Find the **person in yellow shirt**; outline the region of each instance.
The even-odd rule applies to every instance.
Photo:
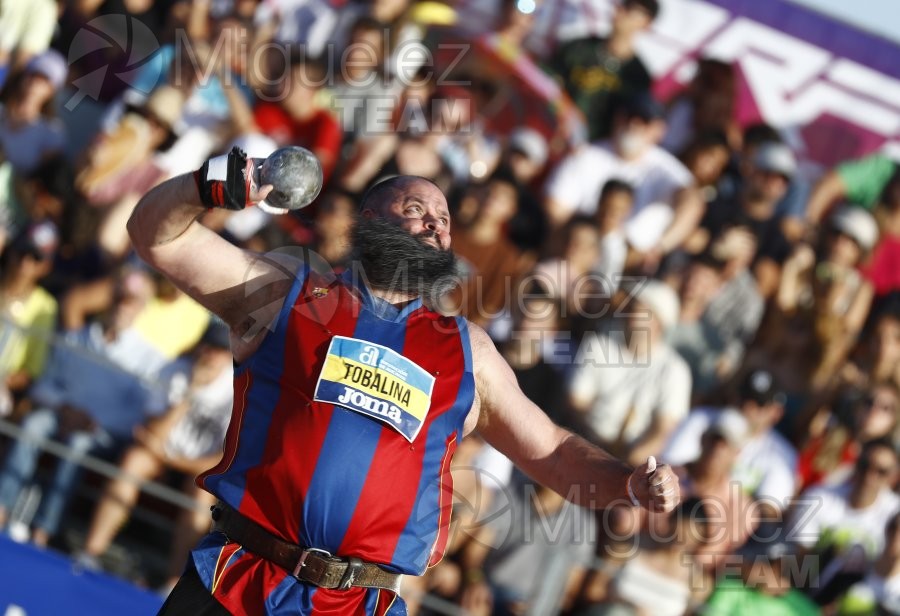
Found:
[[[38,282],[51,271],[58,238],[55,226],[48,222],[28,226],[10,245],[0,259],[0,379],[0,415],[10,414],[13,408],[13,400],[27,389],[33,380],[44,370],[50,341],[54,331],[58,309],[57,301]]]
[[[146,340],[152,344],[169,359],[174,359],[195,346],[199,341],[209,324],[210,314],[204,307],[176,288],[168,280],[162,279],[158,281],[156,296],[151,299],[135,321],[134,327]]]

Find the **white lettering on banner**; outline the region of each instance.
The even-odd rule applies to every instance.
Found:
[[[900,81],[894,79],[860,64],[844,58],[837,58],[828,71],[828,78],[836,84],[885,102],[896,108],[900,108]]]
[[[841,57],[811,43],[745,17],[729,19],[730,13],[724,8],[698,0],[668,0],[652,31],[640,37],[637,48],[655,79],[668,75],[684,84],[694,76],[695,56],[716,58],[727,62],[738,61],[764,121],[782,128],[808,125],[827,113],[889,138],[900,132],[900,80]]]
[[[710,42],[705,51],[714,57],[729,61],[739,60],[755,94],[759,91],[756,101],[767,115],[778,115],[784,113],[785,97],[811,81],[825,69],[832,56],[827,51],[762,24],[741,17],[734,20]]]
[[[838,88],[827,82],[821,81],[812,84],[796,97],[789,105],[786,114],[790,124],[801,125],[810,123],[825,113],[840,117],[879,134],[894,134],[900,127],[900,115],[885,107]]]
[[[701,46],[707,39],[728,22],[730,14],[727,10],[698,0],[684,0],[678,4],[678,10],[663,10],[654,24],[652,32],[639,37],[637,43],[638,53],[652,75],[657,76],[668,74],[683,60],[688,60],[687,64],[693,64],[693,60],[686,54]]]

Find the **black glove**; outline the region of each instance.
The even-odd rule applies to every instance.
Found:
[[[209,208],[223,208],[231,210],[241,210],[251,205],[249,197],[255,185],[256,162],[238,147],[234,147],[228,154],[209,159],[193,174],[202,203]]]

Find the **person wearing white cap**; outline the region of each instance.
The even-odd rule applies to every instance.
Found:
[[[521,127],[516,129],[510,134],[507,146],[507,163],[521,185],[527,186],[542,173],[548,160],[549,154],[547,141],[541,133],[529,127]]]
[[[760,292],[765,299],[770,298],[777,288],[781,265],[790,253],[791,246],[782,228],[783,217],[779,214],[778,207],[787,194],[791,181],[797,170],[796,159],[788,146],[778,142],[762,142],[756,149],[747,163],[740,192],[732,196],[714,201],[709,204],[691,243],[699,251],[712,247],[718,242],[735,235],[736,230],[746,231],[745,236],[755,244],[746,248]]]
[[[12,77],[8,86],[10,94],[0,109],[0,146],[15,171],[21,175],[26,175],[32,172],[45,160],[62,153],[66,140],[62,123],[50,115],[49,110],[55,95],[65,83],[67,72],[66,61],[59,52],[51,49],[32,57],[21,74]]]
[[[809,312],[816,325],[815,334],[822,346],[821,358],[814,379],[823,385],[839,367],[855,343],[868,315],[874,296],[874,286],[861,273],[860,268],[878,241],[879,231],[876,221],[865,209],[853,206],[841,206],[829,218],[825,227],[826,234],[817,253],[810,245],[800,244],[785,263],[776,299],[781,312],[790,314],[799,310]]]
[[[169,176],[170,172],[163,159],[177,139],[177,133],[186,98],[180,89],[164,84],[155,89],[142,105],[129,109],[112,129],[100,135],[86,152],[85,163],[77,172],[76,187],[92,206],[105,210],[98,235],[98,244],[109,255],[124,256],[131,247],[125,228],[125,223],[139,196]]]
[[[660,452],[671,431],[687,413],[691,394],[691,375],[687,364],[664,339],[666,334],[678,321],[679,301],[675,292],[661,281],[644,280],[632,290],[631,300],[621,312],[629,316],[622,331],[586,335],[578,351],[575,371],[569,390],[570,401],[574,409],[582,414],[586,427],[598,441],[629,459],[637,460]]]

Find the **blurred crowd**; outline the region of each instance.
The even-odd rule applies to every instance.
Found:
[[[308,147],[322,163],[326,186],[312,207],[280,217],[256,209],[207,212],[201,221],[237,245],[262,252],[284,246],[308,246],[338,271],[351,259],[350,233],[361,194],[377,180],[401,173],[432,178],[448,197],[462,279],[441,309],[463,314],[489,331],[528,396],[556,420],[636,466],[652,455],[678,469],[685,502],[669,516],[623,506],[592,513],[518,475],[504,457],[472,435],[455,456],[455,521],[447,557],[422,578],[406,580],[411,613],[441,613],[421,596],[438,596],[475,614],[567,613],[572,614],[839,614],[900,613],[900,460],[900,162],[878,152],[812,173],[775,128],[764,124],[740,125],[735,116],[739,68],[713,58],[701,58],[681,93],[661,102],[634,43],[661,11],[657,0],[622,0],[614,5],[608,31],[535,53],[528,45],[536,10],[562,0],[501,0],[471,16],[460,3],[404,0],[31,0],[0,5],[0,415],[22,428],[22,438],[3,443],[0,461],[0,527],[19,539],[67,550],[85,566],[100,567],[141,494],[135,481],[178,471],[191,497],[207,502],[190,478],[216,462],[230,413],[232,368],[226,327],[134,257],[124,224],[141,195],[166,178],[190,171],[236,144],[258,159],[287,144]],[[90,453],[117,462],[126,476],[105,483],[81,545],[60,539],[81,471],[76,458]],[[177,578],[187,549],[208,526],[208,514],[185,510],[174,525],[168,583]],[[68,443],[76,459],[41,465],[39,442],[49,437]]]

